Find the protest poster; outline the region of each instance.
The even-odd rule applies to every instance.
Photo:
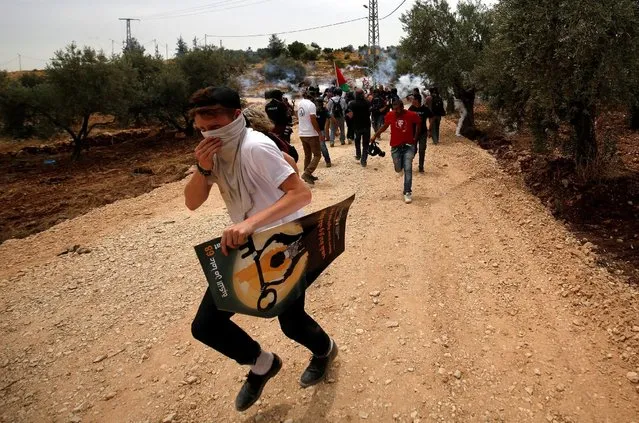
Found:
[[[208,282],[217,309],[267,318],[276,316],[286,309],[289,304],[297,299],[317,278],[345,249],[345,232],[347,215],[355,195],[339,203],[285,224],[252,235],[244,245],[237,249],[228,251],[228,257],[221,252],[220,237],[194,247]]]

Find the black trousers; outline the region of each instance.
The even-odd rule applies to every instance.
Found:
[[[355,131],[354,131],[352,119],[351,119],[347,117],[346,116],[345,121],[347,128],[347,133],[346,138],[350,140],[353,140],[355,135]]]
[[[356,129],[355,132],[355,142],[356,156],[360,158],[362,164],[367,164],[368,151],[371,137],[370,128],[364,130]]]
[[[193,337],[201,342],[242,365],[250,365],[254,364],[261,351],[260,345],[231,319],[234,313],[216,309],[211,293],[207,289],[191,326]],[[304,310],[305,296],[303,295],[283,313],[278,316],[280,326],[284,334],[307,348],[315,355],[322,356],[328,353],[330,346],[330,338],[324,331]]]

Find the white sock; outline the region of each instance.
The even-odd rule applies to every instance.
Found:
[[[258,375],[265,375],[271,368],[274,360],[274,356],[271,352],[261,351],[255,363],[251,368],[252,372]]]
[[[328,352],[322,357],[328,357],[332,351],[333,347],[334,347],[334,343],[332,339],[333,338],[329,338],[330,340],[330,344]]]

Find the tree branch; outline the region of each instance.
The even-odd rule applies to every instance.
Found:
[[[95,123],[88,127],[87,132],[87,136],[94,129],[98,127],[101,127],[112,124],[116,122],[116,120],[114,117],[113,120],[109,122],[101,122]]]
[[[74,141],[77,139],[78,135],[68,126],[61,123],[60,121],[50,114],[40,109],[36,108],[36,110],[49,120],[56,126],[62,129],[68,133],[72,138]]]

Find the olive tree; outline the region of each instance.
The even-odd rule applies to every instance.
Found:
[[[106,56],[89,47],[79,48],[73,43],[62,50],[57,51],[45,71],[45,81],[31,88],[30,105],[37,114],[45,118],[56,127],[68,133],[72,140],[74,157],[78,158],[85,145],[85,141],[93,129],[102,123],[91,123],[91,118],[97,114],[116,115],[126,108],[127,100],[129,96],[128,85],[131,76],[126,69],[108,60]]]
[[[630,95],[638,77],[636,70],[636,59],[639,54],[639,22],[636,0],[620,0],[613,2],[603,2],[595,0],[539,0],[532,2],[525,0],[503,0],[496,8],[494,38],[491,47],[493,60],[487,71],[508,88],[500,93],[503,106],[513,109],[515,115],[525,109],[531,114],[539,134],[544,134],[544,127],[566,122],[572,127],[573,136],[568,148],[579,165],[591,163],[598,155],[595,121],[601,110],[606,107],[627,104],[631,101]]]
[[[479,1],[459,1],[456,10],[452,10],[446,0],[418,0],[412,8],[400,18],[406,33],[400,43],[400,51],[403,57],[410,57],[412,61],[412,72],[426,75],[443,91],[451,89],[456,97],[462,101],[468,113],[463,123],[462,134],[474,138],[474,105],[476,94],[480,87],[475,71],[483,58],[484,51],[491,40],[491,11]]]

